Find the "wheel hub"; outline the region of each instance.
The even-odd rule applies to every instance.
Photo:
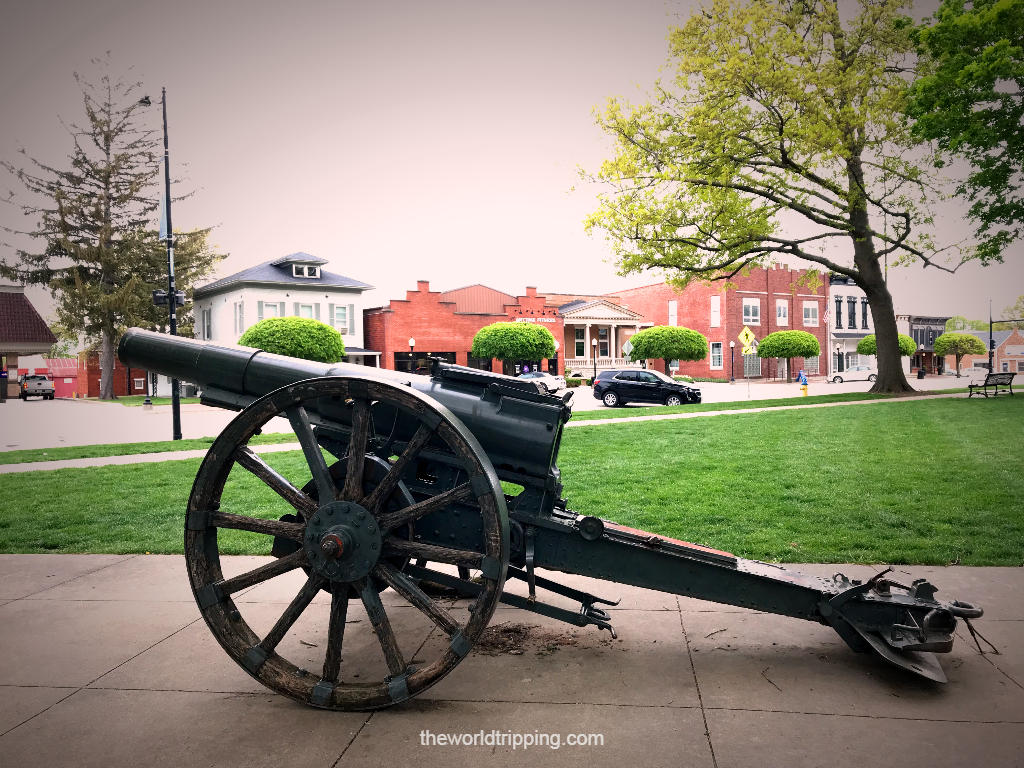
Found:
[[[310,564],[314,571],[333,581],[346,582],[361,578],[370,573],[380,557],[382,546],[382,537],[375,519],[365,508],[353,502],[337,501],[321,507],[307,524],[304,545]]]

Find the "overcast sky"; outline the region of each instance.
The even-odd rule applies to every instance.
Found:
[[[549,291],[600,293],[659,281],[657,274],[618,278],[602,236],[587,237],[581,221],[594,206],[594,189],[579,186],[578,166],[595,171],[612,146],[594,125],[592,110],[612,94],[636,98],[653,83],[667,55],[666,31],[690,5],[662,0],[566,0],[369,2],[218,2],[214,0],[103,0],[48,2],[42,0],[5,10],[0,38],[0,157],[17,161],[19,145],[39,159],[59,164],[71,145],[58,120],[82,120],[81,100],[71,72],[89,72],[89,59],[111,51],[116,68],[132,67],[154,98],[167,86],[172,164],[197,194],[174,207],[175,228],[216,225],[214,240],[230,257],[221,265],[220,276],[293,251],[304,251],[330,260],[329,269],[376,286],[371,302],[400,298],[422,278],[440,291],[478,282],[518,295],[527,284]],[[963,268],[955,277],[917,266],[889,271],[898,312],[987,317],[990,298],[997,314],[1024,291],[1024,255],[1019,244],[1003,266]],[[948,232],[968,232],[956,205],[941,210]],[[29,295],[45,315],[52,307],[47,292],[33,288]]]

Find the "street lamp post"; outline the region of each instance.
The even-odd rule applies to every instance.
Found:
[[[163,125],[164,165],[165,184],[162,223],[166,223],[166,231],[162,233],[166,239],[168,279],[168,290],[165,298],[169,312],[169,331],[172,336],[177,335],[177,307],[183,305],[185,297],[176,290],[174,270],[173,233],[171,217],[171,204],[169,166],[169,150],[166,99],[166,89],[162,87],[161,98]],[[179,381],[172,378],[171,383],[172,411],[172,440],[182,440],[180,410]],[[139,105],[150,107],[152,103],[148,95],[139,100]],[[154,291],[154,303],[163,304],[160,295],[161,291]]]
[[[411,355],[410,368],[412,373],[416,373],[415,358],[414,354],[415,342],[415,338],[411,337],[408,342],[410,349],[410,357]]]
[[[843,363],[841,352],[841,346],[838,342],[835,347],[836,353],[836,372],[843,372],[844,368]]]
[[[593,378],[596,382],[597,371],[596,370],[597,352],[597,348],[598,342],[596,338],[590,340],[591,341],[593,352],[593,357],[594,373]]]
[[[731,369],[730,384],[734,384],[735,382],[734,367],[735,369],[735,341],[730,341],[729,343],[731,355]]]

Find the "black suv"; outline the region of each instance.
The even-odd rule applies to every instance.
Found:
[[[638,403],[660,403],[666,405],[677,405],[701,402],[701,393],[699,389],[677,381],[657,371],[632,369],[604,371],[598,374],[593,390],[594,397],[602,401],[606,406],[613,407],[631,402]]]

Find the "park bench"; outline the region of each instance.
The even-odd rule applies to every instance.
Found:
[[[986,397],[988,397],[989,388],[993,389],[992,396],[997,396],[999,392],[1008,392],[1013,396],[1012,385],[1012,381],[1015,375],[1015,372],[1001,372],[999,373],[988,373],[985,378],[983,383],[972,383],[968,385],[969,393],[969,397],[973,397],[977,390]],[[1001,390],[1000,387],[1006,387]]]

